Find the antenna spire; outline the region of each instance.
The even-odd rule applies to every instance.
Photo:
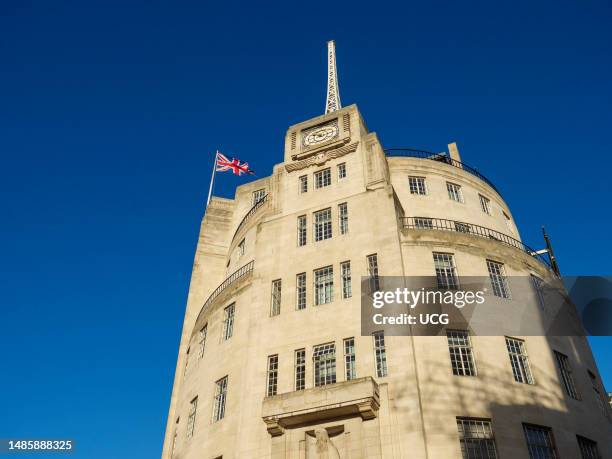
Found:
[[[335,43],[333,39],[327,42],[328,48],[328,75],[327,90],[325,114],[339,110],[341,106],[338,83],[336,66]]]

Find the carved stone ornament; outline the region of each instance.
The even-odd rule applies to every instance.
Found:
[[[321,165],[332,159],[338,158],[345,155],[356,151],[359,142],[355,142],[335,149],[324,152],[321,152],[306,159],[288,164],[285,165],[286,172],[290,172],[303,169],[313,165]]]

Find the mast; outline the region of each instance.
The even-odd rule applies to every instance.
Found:
[[[325,114],[339,110],[341,106],[338,83],[336,66],[335,43],[333,39],[328,42],[328,73],[327,90]]]

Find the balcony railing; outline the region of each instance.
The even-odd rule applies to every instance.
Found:
[[[435,153],[421,150],[406,148],[389,148],[391,149],[385,149],[386,156],[409,157],[426,159],[440,162],[459,168],[477,177],[488,185],[501,195],[499,191],[492,182],[474,168],[467,165],[466,164],[453,159],[445,153]]]
[[[245,215],[239,224],[234,234],[233,238],[235,238],[239,231],[246,223],[267,200],[269,194],[266,194],[254,204],[251,208]]]
[[[544,264],[549,268],[551,268],[549,261],[519,240],[495,230],[465,222],[437,218],[421,217],[402,217],[404,227],[410,229],[449,231],[481,237],[486,239],[493,240],[520,250],[533,257]]]
[[[237,270],[228,276],[209,296],[205,302],[199,314],[198,320],[200,316],[208,307],[221,293],[235,282],[252,272],[254,267],[254,259],[248,263]]]

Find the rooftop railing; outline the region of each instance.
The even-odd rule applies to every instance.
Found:
[[[409,229],[430,230],[450,231],[480,237],[491,240],[516,248],[533,257],[550,268],[552,268],[548,260],[520,241],[510,236],[495,230],[465,222],[444,219],[424,217],[402,217],[404,227]]]
[[[422,150],[407,148],[389,148],[391,149],[385,149],[386,156],[407,157],[419,158],[441,162],[461,169],[462,169],[478,178],[487,184],[499,194],[502,195],[492,182],[474,168],[452,158],[444,152],[442,153],[435,153]]]
[[[232,240],[234,239],[240,230],[246,223],[267,200],[269,194],[266,194],[254,204],[251,208],[245,215],[239,224],[235,232]]]

